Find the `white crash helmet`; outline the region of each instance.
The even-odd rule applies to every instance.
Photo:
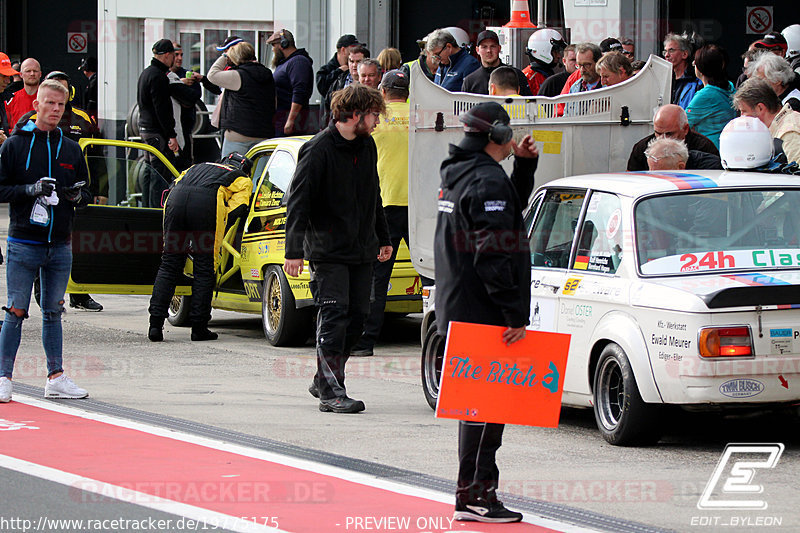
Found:
[[[800,24],[794,24],[787,27],[781,32],[784,38],[786,39],[788,47],[786,55],[786,59],[791,59],[797,56],[800,56]]]
[[[468,47],[470,44],[470,38],[466,31],[459,27],[447,27],[442,30],[449,32],[455,39],[459,47]]]
[[[553,50],[563,50],[567,45],[562,36],[558,31],[551,29],[541,29],[533,33],[528,40],[526,52],[530,57],[548,65],[554,62]]]
[[[720,155],[724,169],[754,169],[766,165],[773,158],[773,139],[767,126],[756,117],[742,116],[730,121],[724,128],[720,135]]]

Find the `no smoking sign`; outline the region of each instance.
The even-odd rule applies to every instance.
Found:
[[[762,35],[773,31],[773,6],[751,6],[746,8],[746,34],[757,34]]]
[[[76,32],[67,32],[67,49],[68,53],[87,53],[88,37],[88,33]]]

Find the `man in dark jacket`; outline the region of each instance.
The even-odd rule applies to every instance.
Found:
[[[659,108],[653,120],[654,128],[654,133],[638,141],[634,146],[629,157],[627,171],[640,171],[649,170],[645,151],[649,143],[656,137],[667,137],[685,142],[689,150],[709,153],[718,157],[719,151],[710,139],[690,129],[687,116],[683,108],[675,104],[668,104]]]
[[[426,46],[426,54],[438,60],[440,64],[434,78],[434,82],[451,92],[460,91],[465,77],[480,67],[480,63],[464,48],[460,47],[454,36],[445,29],[436,29],[427,37]]]
[[[301,147],[294,177],[288,195],[284,271],[294,278],[303,272],[303,258],[308,259],[311,275],[310,288],[318,309],[317,326],[317,371],[309,392],[320,400],[319,409],[324,412],[355,413],[365,410],[364,402],[347,397],[345,386],[345,366],[351,349],[361,334],[364,320],[369,310],[373,263],[376,257],[382,262],[391,258],[392,248],[381,197],[377,169],[377,149],[371,135],[386,107],[379,91],[359,84],[353,84],[335,94],[331,103],[333,123]]]
[[[273,57],[274,80],[277,102],[275,117],[275,136],[282,136],[302,135],[316,131],[316,124],[312,124],[313,120],[309,120],[309,101],[313,91],[314,83],[313,61],[305,49],[297,49],[293,35],[288,30],[283,29],[276,32],[267,40],[267,44],[272,45]]]
[[[157,149],[169,159],[179,150],[167,73],[174,62],[175,52],[172,42],[168,39],[161,39],[153,45],[152,51],[154,56],[149,66],[140,74],[137,85],[137,101],[139,109],[139,129],[143,141]],[[143,184],[142,201],[144,207],[161,207],[161,195],[172,179],[172,175],[154,154],[147,152],[146,159],[158,175],[152,172],[147,173],[149,179]]]
[[[500,59],[501,47],[499,43],[499,38],[495,32],[490,30],[485,30],[478,34],[477,45],[477,52],[482,66],[464,78],[461,89],[462,92],[488,95],[489,78],[492,72],[497,68],[504,65]],[[516,68],[512,67],[518,76],[519,94],[523,96],[530,96],[531,94],[526,78],[522,71]]]
[[[442,163],[435,245],[437,327],[440,335],[447,336],[449,322],[456,321],[505,326],[502,338],[507,345],[524,338],[530,312],[530,254],[521,213],[533,188],[538,152],[531,137],[527,135],[518,146],[513,140],[509,116],[499,103],[489,102],[475,106],[459,118],[464,123],[465,136],[458,146],[450,145],[450,157]],[[504,424],[461,421],[459,425],[459,468],[454,519],[487,522],[519,522],[523,515],[506,509],[496,496],[499,474],[494,455],[501,445]],[[515,155],[514,170],[510,181],[499,163],[513,151]]]
[[[226,227],[228,216],[235,217],[246,211],[252,187],[252,181],[249,175],[252,165],[251,161],[237,152],[233,152],[219,163],[201,163],[191,167],[177,179],[166,201],[164,212],[164,247],[150,302],[148,338],[155,343],[163,340],[163,326],[178,279],[182,272],[191,247],[193,269],[192,294],[189,316],[192,327],[191,341],[217,340],[218,335],[208,330],[215,277],[215,255],[221,244],[221,232]]]
[[[86,77],[88,80],[82,99],[82,104],[90,115],[96,118],[98,113],[98,96],[97,77],[98,63],[96,57],[86,57],[81,62],[78,68]]]
[[[356,36],[351,34],[345,34],[340,37],[336,44],[336,52],[330,60],[317,71],[316,76],[316,85],[320,95],[324,98],[326,96],[331,85],[340,75],[348,71],[348,55],[351,48],[360,44]]]
[[[0,403],[11,400],[13,368],[21,337],[22,321],[27,318],[34,276],[42,270],[42,339],[47,361],[46,397],[67,398],[85,398],[89,393],[76,385],[64,374],[62,366],[62,334],[61,317],[72,260],[70,238],[75,205],[86,205],[92,199],[88,187],[88,171],[78,143],[64,137],[58,126],[68,97],[67,90],[57,81],[45,80],[40,85],[33,103],[38,118],[15,130],[0,150],[0,202],[9,203],[7,287],[8,297],[4,326],[0,332]]]

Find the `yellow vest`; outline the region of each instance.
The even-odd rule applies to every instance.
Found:
[[[372,135],[377,147],[378,159],[377,168],[380,181],[381,194],[384,206],[408,206],[408,142],[409,120],[409,102],[389,102],[386,106],[386,115],[381,117],[380,121]]]

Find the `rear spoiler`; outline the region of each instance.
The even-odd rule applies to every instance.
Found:
[[[755,286],[726,288],[701,296],[708,308],[713,309],[732,307],[800,304],[800,285],[770,285],[772,286]]]

